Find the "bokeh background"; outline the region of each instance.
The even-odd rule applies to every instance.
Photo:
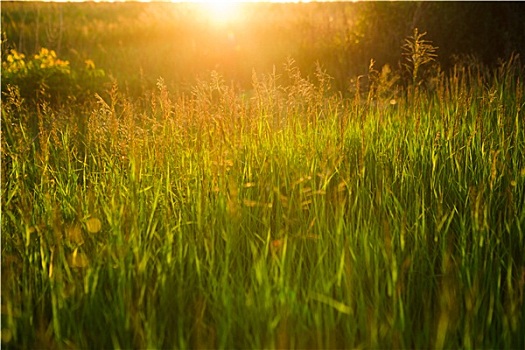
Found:
[[[260,73],[271,72],[274,66],[280,67],[289,58],[293,58],[303,73],[308,74],[314,72],[316,61],[320,63],[334,79],[336,87],[345,92],[350,77],[366,73],[371,59],[375,59],[377,67],[388,63],[394,70],[403,59],[401,47],[414,28],[427,33],[425,38],[438,47],[439,62],[444,70],[461,60],[475,60],[493,66],[513,53],[523,54],[525,47],[525,6],[520,2],[399,2],[267,3],[243,3],[238,5],[236,17],[222,20],[203,10],[204,5],[191,3],[49,3],[2,2],[2,31],[4,38],[4,49],[14,48],[27,54],[36,53],[42,47],[55,50],[58,56],[74,62],[82,62],[88,57],[121,82],[126,82],[130,92],[139,92],[162,77],[171,88],[183,89],[200,75],[208,76],[210,70],[215,70],[224,76],[227,81],[234,81],[243,88],[250,86],[253,69]]]

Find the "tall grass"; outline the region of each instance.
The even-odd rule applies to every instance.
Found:
[[[304,77],[292,60],[270,75],[253,74],[252,91],[239,91],[215,73],[193,85],[192,94],[171,93],[161,78],[147,99],[137,101],[121,91],[117,83],[91,105],[29,109],[13,87],[2,99],[2,344],[7,348],[453,348],[523,348],[525,272],[525,148],[523,68],[512,58],[494,72],[475,64],[458,66],[449,74],[437,75],[432,88],[348,98],[330,90],[330,77],[318,67],[315,78]]]

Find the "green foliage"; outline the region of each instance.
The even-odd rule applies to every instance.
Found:
[[[35,139],[29,136],[28,115],[15,88],[9,90],[2,103],[2,184],[2,343],[12,347],[149,348],[357,348],[523,348],[521,325],[524,319],[525,166],[523,70],[516,60],[505,62],[493,75],[473,67],[457,67],[447,76],[440,76],[437,90],[421,90],[417,98],[408,94],[392,106],[387,99],[394,95],[376,84],[395,82],[395,74],[385,68],[380,72],[369,68],[376,93],[363,105],[358,97],[346,98],[326,88],[327,75],[320,69],[316,81],[303,76],[292,60],[270,75],[253,75],[253,94],[231,88],[216,71],[193,87],[191,95],[170,92],[161,78],[147,101],[137,101],[115,86],[99,99],[95,110],[78,104],[76,110],[39,108],[39,121],[51,120],[49,127],[39,129]],[[78,115],[90,115],[85,130],[76,129]],[[58,124],[55,113],[70,118],[65,124]]]
[[[434,45],[439,47],[440,63],[445,71],[452,67],[451,55],[463,53],[477,55],[482,63],[495,66],[499,57],[509,57],[514,50],[523,57],[525,38],[523,7],[511,2],[461,2],[457,3],[423,2],[316,2],[295,4],[247,3],[239,4],[241,16],[234,21],[219,25],[207,16],[200,4],[156,2],[138,4],[128,1],[117,4],[89,2],[67,6],[54,3],[34,2],[4,2],[2,8],[2,29],[20,53],[33,54],[41,47],[53,48],[73,65],[89,57],[136,97],[155,86],[158,77],[163,77],[172,90],[191,87],[199,75],[216,69],[228,81],[234,80],[243,89],[250,89],[252,68],[262,73],[271,73],[273,66],[292,56],[305,76],[314,76],[316,62],[320,61],[338,90],[347,93],[349,79],[361,75],[366,75],[369,61],[372,56],[380,67],[388,63],[395,70],[400,60],[399,47],[416,27],[420,33],[428,32]]]
[[[156,82],[153,88],[144,87],[139,97],[118,79],[91,104],[78,103],[77,96],[61,96],[72,104],[50,103],[41,95],[37,109],[23,100],[23,84],[7,84],[2,96],[1,185],[2,347],[15,348],[525,348],[522,326],[525,319],[525,180],[524,69],[515,55],[493,69],[467,59],[449,71],[422,74],[426,59],[410,56],[418,65],[416,83],[429,76],[434,88],[402,89],[399,73],[386,64],[377,70],[373,59],[368,66],[368,76],[357,77],[347,96],[333,88],[331,76],[318,64],[312,74],[305,74],[293,58],[269,72],[252,71],[249,89],[241,89],[216,71],[198,76],[189,88],[170,89],[166,79],[148,76]],[[31,63],[34,71],[51,69],[60,81],[69,81],[77,70],[47,50],[30,59],[13,50],[6,56],[5,73],[20,77]],[[158,51],[143,50],[142,57],[157,58]],[[128,71],[125,59],[113,63]],[[417,33],[409,43],[424,40]],[[47,87],[51,78],[40,72]]]
[[[22,97],[32,103],[44,101],[55,103],[64,102],[69,98],[81,101],[95,91],[102,88],[101,84],[105,75],[104,70],[96,68],[92,60],[85,60],[85,67],[78,69],[73,69],[68,61],[59,59],[55,51],[43,48],[30,59],[26,59],[26,55],[15,50],[11,49],[2,62],[2,93],[6,92],[9,85],[16,87]]]

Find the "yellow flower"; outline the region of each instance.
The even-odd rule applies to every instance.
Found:
[[[39,53],[34,55],[35,60],[36,59],[40,59],[44,58],[49,55],[49,50],[46,48],[41,48]]]
[[[8,55],[11,57],[11,60],[17,60],[15,61],[22,60],[25,58],[25,55],[16,51],[16,50],[13,49],[9,51],[12,54]],[[9,57],[8,58],[9,60]]]
[[[94,70],[95,68],[95,64],[93,60],[89,59],[88,59],[86,60],[85,61],[86,69],[89,70]]]
[[[24,62],[25,55],[17,52],[17,51],[13,49],[14,50],[10,50],[10,54],[7,57],[6,62],[3,62],[2,66],[6,71],[11,72],[17,72],[25,67],[25,60]]]

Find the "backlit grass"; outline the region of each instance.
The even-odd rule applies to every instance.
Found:
[[[107,10],[114,5],[83,4],[77,16],[64,16],[78,7],[10,4],[2,17],[7,23],[3,44],[1,128],[1,340],[4,348],[524,348],[525,294],[525,146],[523,68],[516,55],[489,69],[468,57],[445,72],[435,61],[439,50],[416,29],[403,45],[406,71],[400,72],[386,65],[379,69],[371,60],[367,74],[348,80],[348,74],[362,70],[365,52],[353,36],[346,10],[314,16],[316,5],[286,12],[277,5],[260,6],[277,13],[269,26],[267,20],[215,29],[190,15],[192,7],[153,6],[126,4],[127,13],[113,19]],[[322,38],[316,50],[308,51],[313,38]],[[23,50],[24,46],[37,48],[37,57]],[[252,18],[267,18],[253,8]],[[274,67],[290,54],[299,56]],[[38,47],[45,39],[52,48]]]
[[[131,99],[116,85],[91,105],[52,109],[43,104],[35,111],[18,98],[14,88],[2,100],[2,344],[8,348],[56,347],[104,348],[523,348],[525,262],[523,257],[525,221],[525,147],[523,69],[514,61],[491,73],[476,66],[458,66],[451,74],[438,76],[434,90],[409,88],[384,101],[378,96],[343,98],[322,82],[330,80],[320,69],[316,79],[305,79],[290,60],[281,74],[256,75],[250,92],[234,90],[216,73],[194,85],[192,94],[171,93],[160,79],[148,102]]]

